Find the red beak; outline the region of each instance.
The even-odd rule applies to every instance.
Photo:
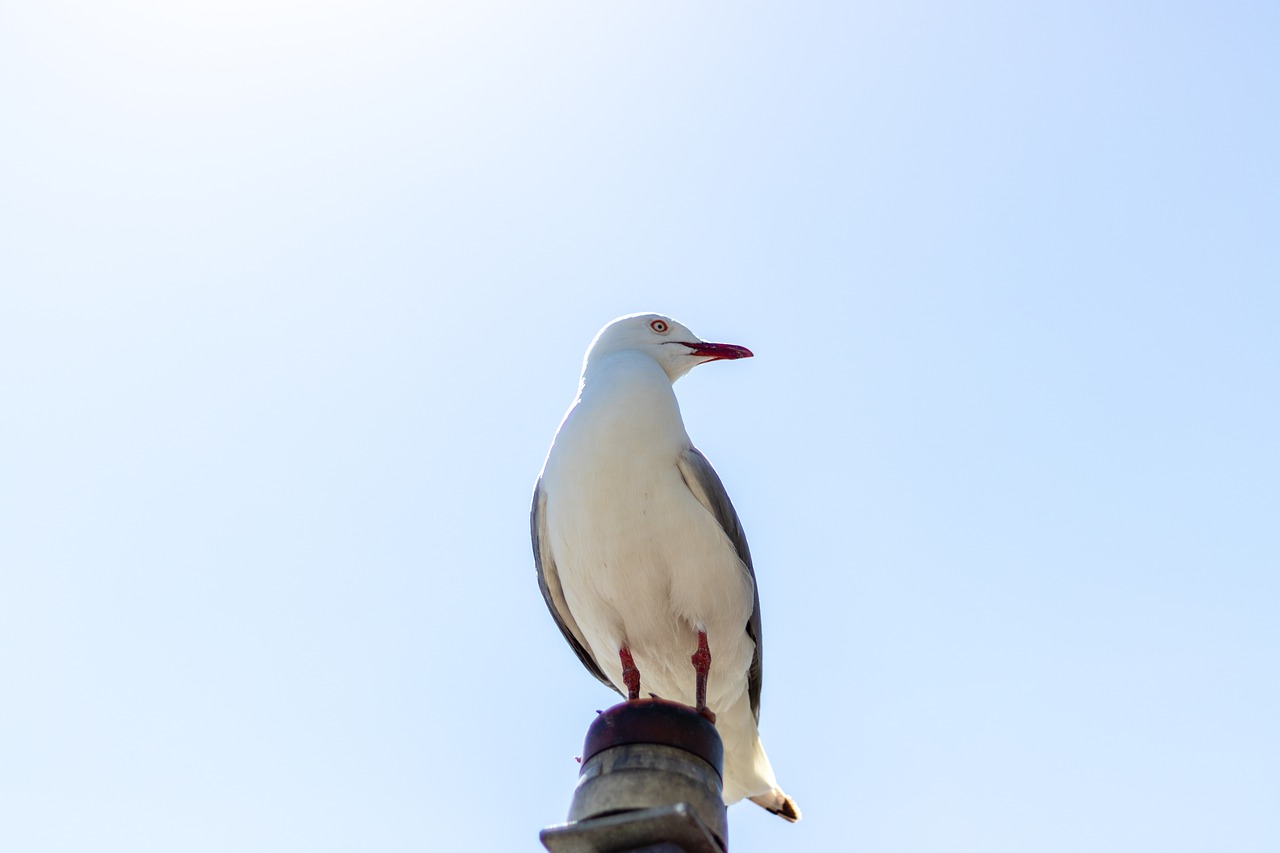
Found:
[[[752,357],[753,353],[745,347],[731,344],[702,342],[694,343],[681,342],[684,346],[689,347],[694,355],[715,360],[724,359],[735,359]]]

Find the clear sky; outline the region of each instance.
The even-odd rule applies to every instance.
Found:
[[[688,427],[733,494],[755,554],[765,621],[763,735],[781,782],[806,812],[793,827],[748,804],[730,809],[733,851],[1058,853],[1280,850],[1280,50],[1280,6],[1273,2],[817,3],[11,1],[0,10],[0,848],[15,853],[538,851],[537,829],[564,819],[585,727],[612,699],[565,646],[537,591],[528,539],[528,497],[593,333],[620,313],[662,310],[709,339],[749,345],[756,359],[703,366],[677,385]]]

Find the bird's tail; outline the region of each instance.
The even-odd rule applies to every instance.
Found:
[[[801,819],[801,811],[793,799],[784,793],[781,789],[775,787],[766,793],[751,797],[751,801],[759,805],[768,811],[779,816],[788,821],[793,823]]]

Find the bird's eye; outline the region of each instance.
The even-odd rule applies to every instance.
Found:
[[[662,334],[666,333],[668,330],[668,325],[664,320],[656,319],[650,322],[651,329],[657,333]]]

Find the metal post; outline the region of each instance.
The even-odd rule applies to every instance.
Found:
[[[727,818],[722,796],[723,746],[714,725],[687,706],[656,698],[621,703],[601,713],[587,731],[579,778],[566,823],[544,828],[539,837],[549,853],[727,853]]]

